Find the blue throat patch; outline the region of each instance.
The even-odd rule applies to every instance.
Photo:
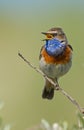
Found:
[[[50,56],[57,56],[63,53],[66,47],[66,44],[62,44],[61,41],[60,41],[55,38],[54,38],[50,40],[46,40],[45,48],[47,52]]]

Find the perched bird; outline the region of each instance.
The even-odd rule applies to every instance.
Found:
[[[67,73],[71,67],[72,63],[72,53],[73,49],[72,49],[71,45],[68,44],[68,41],[66,36],[62,29],[58,27],[55,28],[52,28],[50,29],[46,32],[42,32],[46,37],[46,39],[42,40],[46,42],[45,43],[42,47],[40,52],[39,61],[39,66],[40,68],[47,77],[51,78],[59,87],[58,81],[59,77],[60,77]],[[46,79],[45,78],[45,83],[42,95],[43,98],[52,99],[54,95],[54,86]]]

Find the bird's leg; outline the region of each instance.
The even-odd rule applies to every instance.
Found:
[[[60,89],[57,77],[55,80],[56,87],[55,85],[55,90],[59,90]]]

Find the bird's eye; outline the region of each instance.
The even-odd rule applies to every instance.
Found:
[[[59,34],[57,33],[53,33],[53,37],[57,36]]]
[[[63,33],[59,33],[59,35],[64,36],[62,35],[66,35]]]

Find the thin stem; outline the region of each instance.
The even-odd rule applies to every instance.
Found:
[[[63,95],[69,99],[69,101],[71,101],[77,108],[80,112],[84,114],[84,108],[82,108],[78,102],[73,98],[65,91],[59,86],[57,84],[52,81],[52,79],[48,78],[42,71],[33,65],[24,57],[22,57],[24,56],[20,53],[17,54],[21,57],[19,58],[22,58],[24,61],[25,62],[33,69],[37,72],[39,73],[45,78],[53,85],[55,90],[59,90]],[[55,87],[58,86],[57,88]]]

